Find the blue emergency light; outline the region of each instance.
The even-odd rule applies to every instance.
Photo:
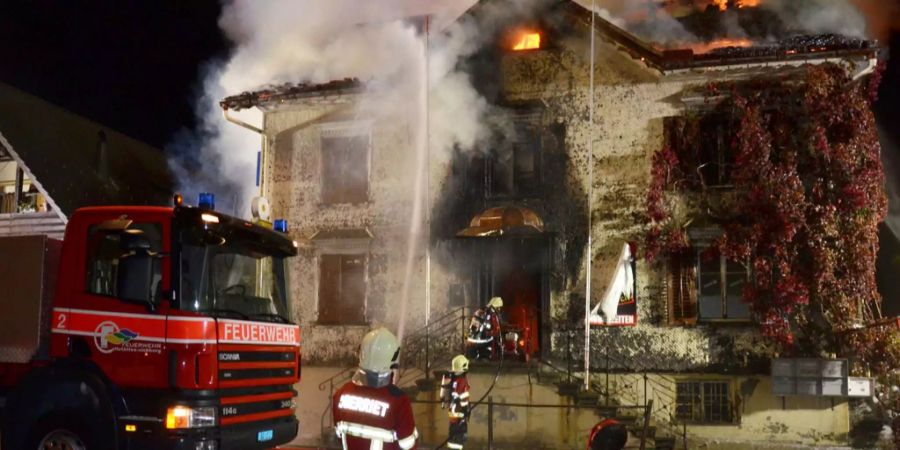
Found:
[[[200,193],[199,195],[198,204],[199,208],[205,210],[215,210],[215,197],[213,193]]]
[[[274,230],[283,233],[287,233],[288,231],[288,223],[286,219],[276,219],[273,224],[273,226]]]

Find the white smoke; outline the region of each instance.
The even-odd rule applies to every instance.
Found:
[[[786,26],[790,29],[816,34],[821,33],[833,33],[850,37],[867,38],[867,22],[866,18],[859,9],[848,1],[842,0],[767,0],[761,6],[775,12]]]
[[[432,150],[448,149],[455,145],[470,146],[484,135],[483,116],[487,109],[486,103],[473,88],[468,74],[457,71],[458,62],[476,50],[491,23],[454,23],[455,18],[474,4],[474,0],[381,0],[374,2],[341,0],[251,1],[236,0],[226,3],[219,24],[235,48],[228,60],[210,66],[197,107],[199,127],[194,134],[180,136],[169,146],[175,155],[171,164],[181,183],[180,188],[189,200],[199,191],[227,191],[219,203],[227,203],[235,196],[242,206],[232,206],[240,212],[257,190],[255,184],[256,153],[260,147],[260,136],[224,120],[218,102],[227,96],[286,83],[321,83],[349,77],[360,78],[378,97],[378,109],[383,114],[410,114],[410,103],[418,100],[424,80],[424,52],[422,34],[407,18],[428,15],[432,17],[430,49],[428,53]],[[483,18],[496,17],[491,12]],[[512,2],[521,5],[534,2]]]
[[[421,251],[424,198],[425,150],[449,155],[452,148],[470,148],[490,134],[487,125],[491,123],[488,103],[472,85],[471,76],[460,68],[460,62],[481,48],[511,16],[527,13],[539,0],[512,0],[481,5],[477,19],[458,21],[459,15],[473,6],[476,0],[383,0],[364,2],[353,0],[227,0],[219,24],[234,48],[228,60],[210,66],[197,107],[200,127],[193,135],[181,136],[169,147],[175,155],[171,164],[186,198],[193,198],[198,191],[221,192],[218,202],[224,211],[243,216],[250,198],[258,194],[255,171],[261,136],[225,120],[218,102],[228,96],[285,84],[320,83],[353,77],[362,80],[369,94],[356,107],[377,119],[398,118],[409,124],[410,140],[414,149],[406,164],[412,172],[397,176],[409,183],[409,201],[413,204],[407,242],[408,256],[402,294],[404,308],[408,301],[415,258]],[[256,127],[262,125],[258,111],[229,112]],[[421,18],[430,16],[427,53]]]

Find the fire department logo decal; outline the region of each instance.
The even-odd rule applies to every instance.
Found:
[[[125,328],[120,329],[115,322],[110,321],[106,321],[99,324],[95,330],[95,334],[94,338],[95,344],[100,352],[105,353],[110,353],[115,351],[116,347],[122,346],[136,338],[139,334]]]

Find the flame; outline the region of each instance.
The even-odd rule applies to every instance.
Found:
[[[516,51],[526,50],[537,49],[541,48],[541,34],[533,32],[522,32],[516,41],[512,49]]]
[[[752,40],[744,38],[724,38],[708,42],[690,45],[695,54],[703,54],[715,49],[727,47],[749,47],[754,44]]]
[[[734,5],[738,8],[751,7],[758,7],[762,0],[736,0]],[[728,10],[729,2],[731,0],[713,0],[713,4],[714,4],[722,11]]]

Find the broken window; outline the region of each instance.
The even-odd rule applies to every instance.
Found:
[[[366,323],[365,312],[366,288],[366,255],[323,254],[320,259],[318,322],[322,324],[339,325],[361,325]]]
[[[500,142],[490,153],[486,159],[486,185],[488,189],[488,197],[498,198],[513,198],[532,197],[538,193],[541,181],[541,134],[534,115],[522,115],[513,118],[513,136],[501,138]]]
[[[718,111],[713,113],[706,113],[698,120],[688,120],[682,117],[675,117],[666,119],[666,129],[670,146],[679,156],[687,176],[696,180],[700,187],[727,187],[731,185],[731,178],[735,160],[734,139],[734,115]]]
[[[327,129],[322,131],[321,146],[323,179],[322,186],[322,202],[326,204],[361,203],[368,201],[370,154],[370,134],[357,129]]]
[[[730,383],[726,381],[681,381],[676,383],[676,418],[694,423],[713,424],[733,423]]]
[[[749,267],[744,263],[730,260],[717,252],[709,251],[707,247],[698,246],[695,250],[697,273],[697,284],[699,315],[699,320],[748,320],[750,316],[749,305],[742,300],[742,291],[749,278]]]

